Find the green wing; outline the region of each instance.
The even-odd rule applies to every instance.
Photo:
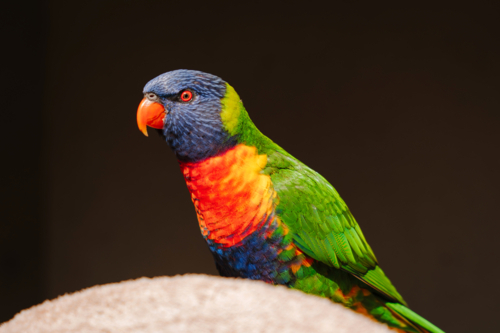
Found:
[[[268,157],[268,162],[264,172],[270,175],[274,188],[278,195],[279,200],[277,208],[277,212],[281,219],[289,228],[292,233],[295,244],[309,256],[330,266],[347,271],[391,299],[401,303],[406,304],[403,299],[378,265],[376,257],[366,240],[358,224],[336,190],[320,175],[284,152],[272,152]]]

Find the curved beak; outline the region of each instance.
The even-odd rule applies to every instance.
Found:
[[[166,113],[164,108],[161,104],[151,101],[146,98],[144,98],[141,102],[138,108],[137,115],[137,120],[138,126],[141,132],[146,136],[148,136],[147,130],[147,126],[158,129],[162,129],[164,125],[164,120]]]

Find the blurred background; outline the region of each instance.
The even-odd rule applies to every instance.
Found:
[[[159,74],[179,68],[197,69],[221,76],[237,90],[256,125],[273,140],[328,179],[335,186],[354,213],[386,273],[414,310],[448,332],[489,332],[498,326],[494,319],[498,309],[498,212],[500,119],[498,35],[493,34],[499,19],[493,6],[425,3],[392,4],[333,1],[326,3],[253,2],[247,5],[230,1],[58,1],[10,2],[3,5],[1,25],[3,32],[2,90],[2,137],[0,243],[0,323],[21,310],[53,297],[95,285],[142,277],[191,273],[218,274],[201,236],[192,203],[172,151],[153,131],[148,139],[138,131],[135,116],[145,83]]]

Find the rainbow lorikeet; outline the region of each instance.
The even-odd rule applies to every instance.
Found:
[[[357,222],[336,190],[320,175],[296,159],[260,132],[250,119],[236,91],[227,83],[214,75],[192,70],[176,70],[161,75],[148,82],[144,88],[144,96],[137,113],[138,128],[147,136],[147,126],[158,129],[176,155],[194,204],[201,231],[213,255],[217,268],[222,276],[248,278],[285,286],[328,298],[403,332],[444,332],[409,309],[401,296],[381,269]]]

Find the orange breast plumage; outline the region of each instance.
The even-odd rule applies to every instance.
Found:
[[[226,246],[232,246],[240,242],[266,222],[273,211],[276,202],[276,194],[272,187],[270,176],[261,173],[267,162],[267,156],[258,154],[257,148],[240,144],[221,155],[195,163],[181,163],[180,166],[193,201],[202,233],[206,238]]]

